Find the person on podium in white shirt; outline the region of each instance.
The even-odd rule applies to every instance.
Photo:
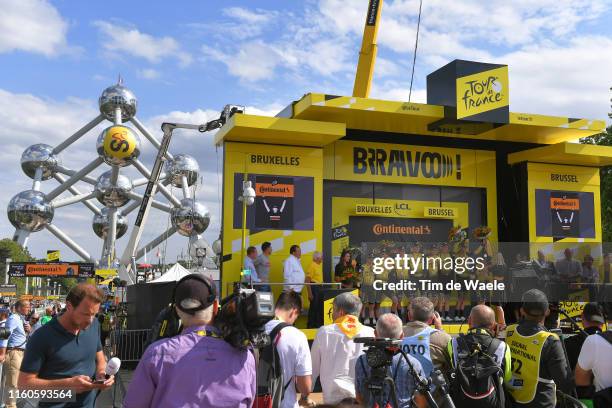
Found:
[[[300,261],[301,255],[301,248],[297,245],[292,245],[290,248],[290,255],[284,262],[283,266],[284,280],[284,290],[292,290],[298,293],[301,293],[305,279],[305,274]]]

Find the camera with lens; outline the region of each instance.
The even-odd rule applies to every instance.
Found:
[[[388,339],[386,338],[382,339],[370,337],[362,337],[353,339],[355,343],[362,343],[365,347],[369,347],[365,351],[367,363],[372,368],[388,367],[392,364],[393,356],[398,353],[401,342],[401,340]]]
[[[259,292],[252,289],[241,288],[239,284],[234,286],[234,293],[221,301],[221,306],[218,314],[215,319],[215,325],[221,332],[224,339],[229,343],[235,347],[245,347],[249,346],[257,348],[263,347],[269,343],[269,337],[265,332],[265,324],[274,318],[274,305],[272,292]]]
[[[12,331],[5,327],[0,327],[0,340],[7,340],[10,336]]]

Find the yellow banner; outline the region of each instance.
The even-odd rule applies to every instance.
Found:
[[[340,180],[364,181],[394,183],[400,183],[461,186],[470,187],[476,186],[476,154],[474,150],[456,149],[435,147],[402,145],[346,141],[335,142],[334,167],[334,178]]]
[[[56,251],[47,251],[47,262],[52,262],[61,260],[60,259],[60,251],[58,250],[54,250]]]
[[[118,275],[117,269],[97,269],[95,273],[96,275],[106,279],[110,277],[114,277]]]
[[[508,66],[498,68],[459,78],[456,79],[457,98],[456,102],[457,110],[457,119],[465,118],[485,112],[504,107],[509,106],[509,93]]]
[[[458,209],[454,208],[444,207],[424,207],[424,217],[429,218],[434,218],[453,219],[458,217]]]

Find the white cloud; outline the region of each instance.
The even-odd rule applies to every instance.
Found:
[[[605,119],[610,109],[610,86],[612,82],[612,72],[609,68],[612,64],[612,38],[600,36],[579,36],[574,38],[566,46],[546,45],[536,45],[498,57],[497,61],[509,64],[511,110],[516,111],[575,117],[583,117],[591,119]]]
[[[276,16],[277,13],[273,11],[258,10],[254,11],[239,7],[231,7],[223,10],[223,14],[241,21],[248,24],[260,24],[265,23],[269,21]]]
[[[103,46],[107,51],[115,53],[121,53],[138,57],[143,58],[152,63],[159,63],[163,60],[171,60],[178,59],[180,65],[185,66],[189,65],[192,61],[191,55],[183,50],[178,42],[173,38],[165,36],[163,37],[156,37],[141,32],[135,28],[126,28],[117,24],[113,24],[105,21],[95,21],[94,26],[98,28],[103,37],[102,42]]]
[[[161,75],[159,71],[158,71],[154,69],[148,68],[146,69],[142,69],[137,72],[138,76],[141,78],[145,79],[149,79],[151,80],[160,78]]]
[[[68,25],[59,13],[47,0],[4,0],[1,5],[2,11],[0,15],[0,53],[9,52],[17,50],[41,54],[50,57],[68,51],[66,37]]]
[[[262,80],[269,80],[273,78],[274,71],[276,67],[282,60],[281,54],[273,47],[261,41],[255,41],[242,44],[234,54],[225,53],[215,48],[205,45],[201,48],[205,57],[225,64],[230,74],[237,77],[246,82],[256,82]]]

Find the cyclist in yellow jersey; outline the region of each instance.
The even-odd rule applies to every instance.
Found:
[[[440,297],[438,309],[442,318],[442,322],[450,322],[451,320],[449,313],[450,306],[449,305],[450,291],[446,290],[446,284],[450,282],[453,278],[452,259],[449,248],[449,243],[443,242],[440,246],[439,256],[442,262],[441,268],[438,273],[439,277],[439,282],[443,284],[445,288]]]
[[[544,325],[545,318],[549,313],[549,307],[546,295],[538,289],[532,289],[523,294],[521,312],[523,319],[518,325],[507,326],[506,341],[510,348],[512,360],[511,365],[512,379],[506,383],[507,389],[515,401],[515,407],[543,408],[554,408],[556,404],[556,390],[558,389],[567,394],[571,393],[574,387],[573,375],[566,358],[560,339],[556,334],[548,332]]]
[[[373,262],[373,257],[369,257],[366,261],[361,276],[360,297],[364,306],[362,313],[365,326],[366,325],[375,326],[378,318],[378,311],[380,304],[380,293],[374,289],[373,284],[374,280],[380,279],[379,275],[375,275],[372,270]]]

